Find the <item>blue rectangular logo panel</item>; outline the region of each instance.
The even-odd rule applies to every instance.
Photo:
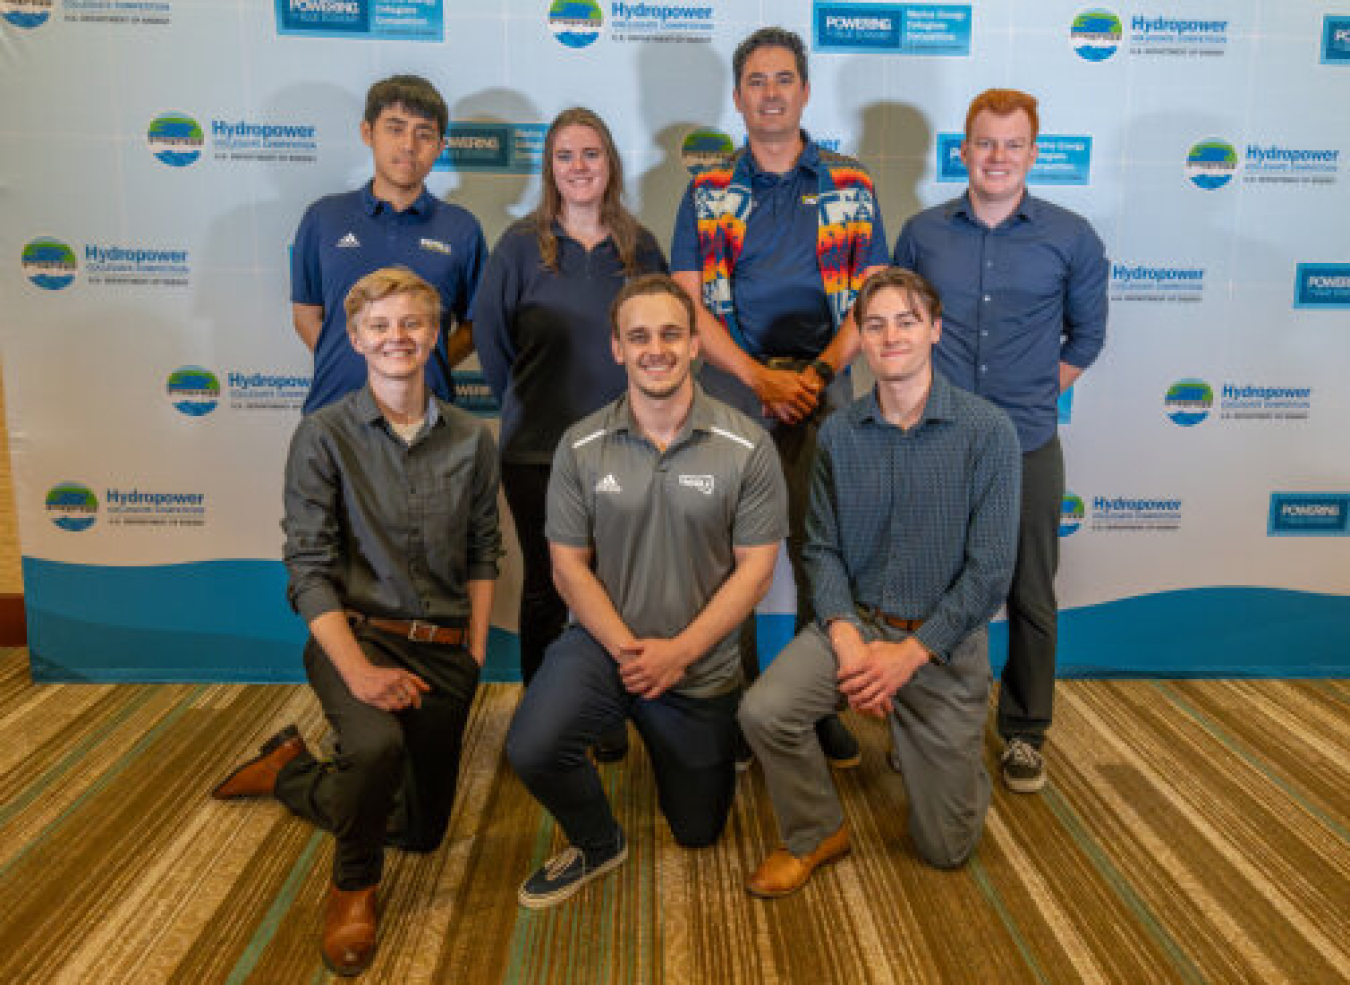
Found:
[[[1296,269],[1294,308],[1350,309],[1350,263],[1299,263]]]
[[[442,41],[444,36],[443,23],[443,0],[275,0],[277,33],[283,36],[342,38],[365,40]]]
[[[1323,34],[1321,64],[1350,66],[1350,15],[1327,15],[1324,19],[1324,29]]]
[[[1350,536],[1350,493],[1304,493],[1272,492],[1268,526],[1268,536]]]
[[[508,174],[535,174],[541,171],[544,137],[548,126],[542,124],[452,121],[447,128],[447,146],[435,163],[435,170]]]
[[[950,56],[965,56],[970,54],[972,14],[970,4],[899,4],[842,2],[822,3],[817,0],[813,8],[814,50],[823,52]]]
[[[1028,184],[1043,185],[1086,185],[1090,183],[1092,136],[1086,135],[1059,135],[1041,134],[1037,140],[1037,159],[1027,178]],[[940,133],[937,139],[937,162],[936,173],[938,182],[964,182],[968,180],[968,173],[959,155],[963,133]]]

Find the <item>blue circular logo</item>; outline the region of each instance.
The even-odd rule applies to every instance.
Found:
[[[721,163],[734,152],[735,148],[731,138],[723,132],[714,128],[697,128],[685,135],[681,147],[681,159],[688,172],[693,176]]]
[[[1190,427],[1202,422],[1209,416],[1213,401],[1213,390],[1206,382],[1196,379],[1184,379],[1175,383],[1169,388],[1165,397],[1166,414],[1176,425]]]
[[[171,373],[166,384],[166,392],[174,407],[183,414],[196,417],[206,415],[215,409],[219,401],[220,385],[214,373],[207,369],[195,366],[184,366]]]
[[[1066,537],[1079,530],[1085,515],[1085,504],[1079,496],[1071,492],[1066,491],[1062,499],[1060,523],[1058,532],[1060,537]]]
[[[49,19],[55,0],[0,0],[0,17],[6,22],[20,29],[31,29],[41,26]]]
[[[603,15],[600,5],[594,0],[553,0],[549,8],[548,17],[550,30],[558,41],[571,48],[584,48],[596,41],[603,26]]]
[[[201,155],[204,138],[203,130],[193,118],[178,112],[168,112],[157,117],[150,123],[147,133],[147,142],[153,155],[164,164],[175,167],[183,167],[193,164]]]
[[[62,482],[48,491],[45,500],[46,513],[56,526],[64,530],[75,532],[85,530],[94,524],[97,518],[98,502],[97,497],[88,487],[76,482]]]
[[[1186,164],[1187,176],[1192,183],[1203,190],[1215,190],[1228,184],[1235,174],[1238,162],[1235,148],[1225,140],[1210,138],[1197,143],[1190,148]]]
[[[72,284],[78,269],[78,259],[69,246],[62,242],[48,237],[41,237],[28,243],[22,251],[21,260],[25,276],[35,285],[43,289],[53,291],[62,289]]]
[[[1104,9],[1092,9],[1079,13],[1073,20],[1070,31],[1071,43],[1076,53],[1083,59],[1094,62],[1103,61],[1113,56],[1119,48],[1123,33],[1122,23],[1115,13]]]

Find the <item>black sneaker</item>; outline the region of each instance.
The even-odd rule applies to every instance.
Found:
[[[1018,793],[1036,793],[1044,787],[1046,780],[1046,773],[1044,760],[1040,752],[1028,742],[1019,738],[1014,738],[1008,742],[1001,760],[1002,775],[1007,788]]]
[[[518,895],[520,905],[533,909],[550,907],[567,899],[589,882],[621,864],[627,857],[626,839],[620,829],[615,847],[608,852],[588,857],[582,850],[570,845],[562,852],[547,861],[521,885]]]
[[[815,728],[819,743],[830,765],[837,769],[845,769],[858,766],[861,761],[861,751],[857,740],[836,714],[832,714],[816,722]]]

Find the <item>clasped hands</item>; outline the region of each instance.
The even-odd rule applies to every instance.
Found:
[[[846,623],[836,623],[831,629],[830,636],[838,667],[837,678],[841,690],[854,710],[876,717],[883,717],[892,711],[894,695],[910,681],[916,671],[931,659],[929,651],[912,636],[896,643],[882,640],[865,642],[856,627]]]

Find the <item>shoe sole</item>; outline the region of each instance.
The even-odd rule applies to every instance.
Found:
[[[518,901],[521,906],[531,909],[544,909],[565,901],[589,883],[615,868],[627,859],[628,847],[625,839],[625,844],[615,856],[574,882],[551,893],[541,895],[527,893],[523,885],[518,893]]]
[[[298,728],[294,725],[288,725],[269,739],[260,747],[258,755],[237,767],[211,790],[210,795],[213,799],[223,800],[248,799],[245,795],[220,796],[219,791],[226,787],[241,773],[269,755],[286,742],[301,737]]]
[[[1003,773],[1003,780],[1008,789],[1015,793],[1026,794],[1036,793],[1043,789],[1047,781],[1044,773],[1034,779],[1024,780],[1014,779]]]
[[[831,767],[838,770],[842,770],[856,768],[861,764],[862,758],[861,752],[849,757],[839,758],[825,757]]]
[[[374,952],[363,964],[351,966],[339,966],[330,962],[321,949],[320,953],[322,962],[326,969],[335,976],[347,978],[358,976],[368,969],[374,959]]]
[[[811,871],[805,879],[796,886],[789,889],[777,891],[765,891],[754,888],[747,882],[746,889],[750,895],[760,899],[780,899],[795,894],[805,887],[817,873],[827,866],[843,859],[851,853],[851,845],[838,853],[820,861]]]

